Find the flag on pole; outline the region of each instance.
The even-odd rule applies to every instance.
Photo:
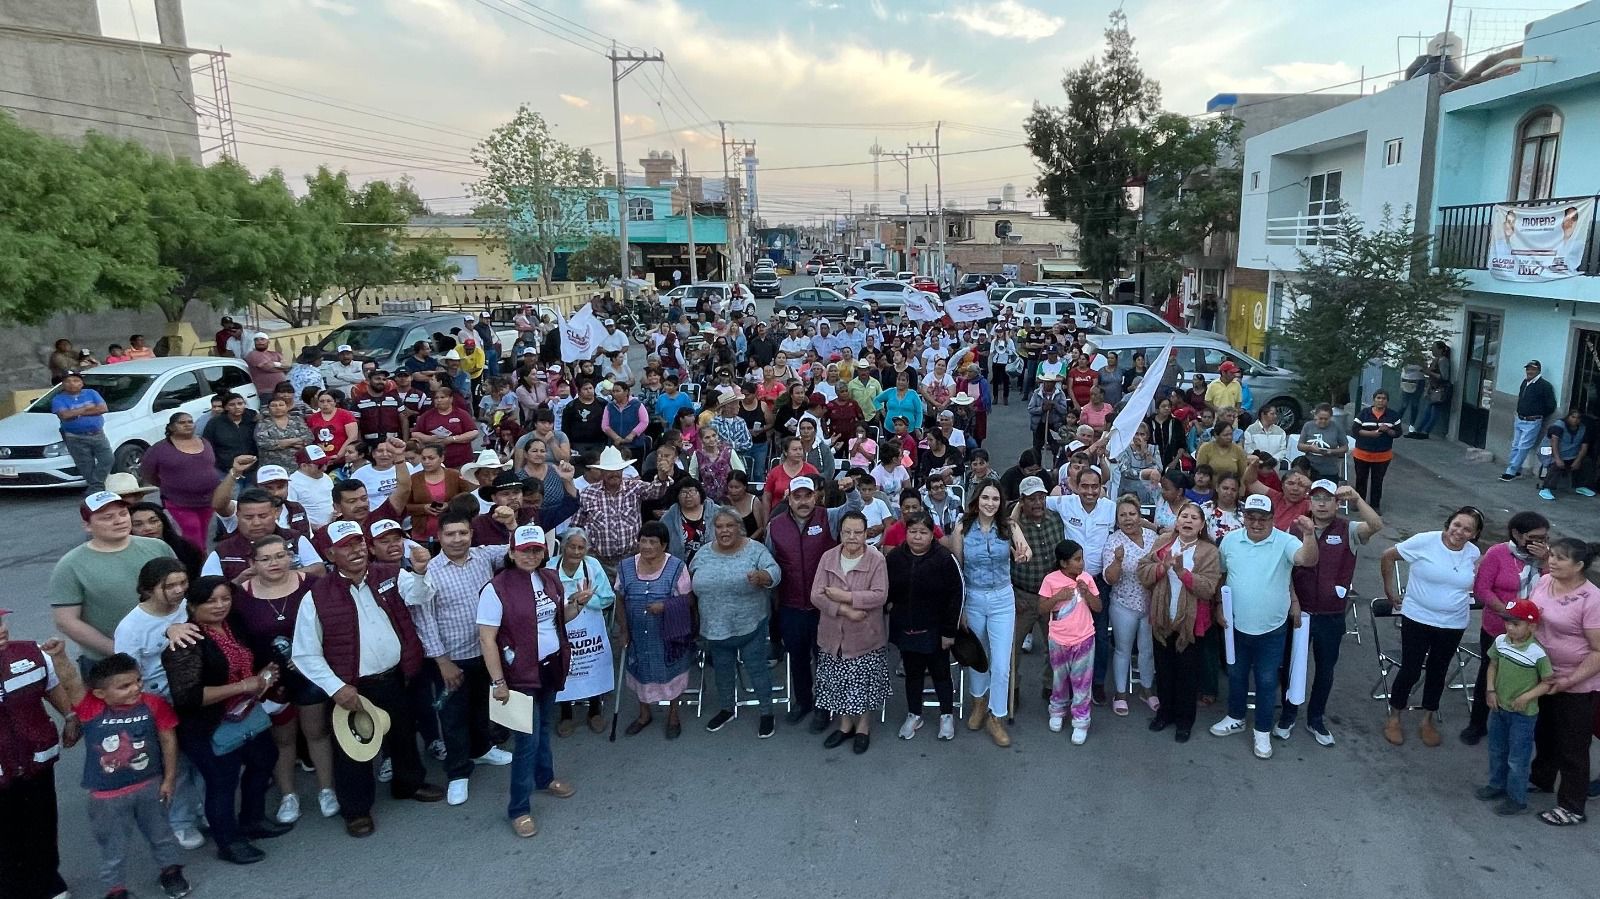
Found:
[[[1130,395],[1112,423],[1107,444],[1108,457],[1113,460],[1119,458],[1129,447],[1138,428],[1144,419],[1171,358],[1175,337],[1172,337],[1162,346],[1144,374],[1138,388]]]
[[[946,312],[953,322],[973,322],[991,318],[993,315],[986,291],[978,290],[955,297],[946,304]]]
[[[586,303],[569,319],[558,317],[558,326],[561,337],[561,353],[563,362],[570,363],[593,358],[607,335],[603,324],[593,311],[592,304]]]
[[[918,290],[907,290],[903,305],[903,315],[907,318],[914,321],[936,321],[942,316],[931,295]]]

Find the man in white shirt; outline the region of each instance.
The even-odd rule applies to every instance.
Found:
[[[322,363],[321,370],[326,388],[338,388],[348,396],[355,386],[365,381],[362,362],[355,360],[351,346],[347,344],[338,345],[336,358]]]
[[[297,451],[297,468],[289,476],[288,497],[291,502],[297,503],[304,509],[308,523],[313,530],[322,526],[333,518],[332,490],[334,482],[326,473],[327,455],[319,444],[311,444]]]
[[[810,340],[803,335],[798,322],[790,322],[786,325],[787,335],[780,343],[779,348],[786,356],[791,370],[797,370],[800,362],[804,360],[806,352],[811,346]]]
[[[619,351],[626,352],[629,347],[629,340],[627,335],[619,331],[614,320],[607,318],[602,322],[608,334],[600,341],[600,350],[605,353],[613,353]]]
[[[327,527],[327,544],[334,571],[314,583],[297,613],[293,644],[293,665],[309,680],[328,694],[339,708],[351,713],[350,725],[367,715],[368,704],[388,712],[389,728],[381,740],[392,766],[391,792],[394,798],[436,803],[444,798],[444,790],[425,782],[406,681],[417,674],[424,660],[422,646],[406,606],[422,604],[422,598],[402,596],[396,566],[370,562],[367,537],[360,523],[336,520]],[[335,740],[334,784],[349,836],[360,838],[371,835],[375,829],[371,814],[375,796],[373,763],[351,759],[342,740]],[[432,590],[425,577],[427,560],[413,560],[414,577],[406,581],[412,591]]]
[[[1115,525],[1115,503],[1103,497],[1104,474],[1099,466],[1091,465],[1079,473],[1074,493],[1059,496],[1060,486],[1056,488],[1057,494],[1046,498],[1046,508],[1057,513],[1063,521],[1065,538],[1077,542],[1083,549],[1085,572],[1094,578],[1102,596],[1110,596],[1109,587],[1103,576],[1106,561],[1105,546]],[[1095,629],[1095,661],[1093,667],[1093,702],[1102,705],[1106,702],[1104,684],[1111,653],[1106,606],[1102,602],[1102,611],[1093,614]]]

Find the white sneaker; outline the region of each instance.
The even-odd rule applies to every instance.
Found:
[[[389,758],[384,758],[380,765],[377,776],[377,781],[381,783],[387,783],[391,781],[393,777],[393,767],[392,762]]]
[[[1051,732],[1058,733],[1062,731],[1064,722],[1064,716],[1060,715],[1053,715],[1049,717],[1049,728]]]
[[[174,833],[176,840],[181,847],[187,850],[197,849],[205,845],[206,839],[196,828],[175,828]]]
[[[898,733],[898,738],[902,740],[910,740],[914,738],[916,732],[922,727],[924,722],[923,718],[919,715],[908,713],[906,719]]]
[[[1291,738],[1294,727],[1292,723],[1289,727],[1284,727],[1274,726],[1272,730],[1272,736],[1282,741],[1287,741]]]
[[[1070,740],[1073,745],[1083,745],[1086,741],[1088,733],[1088,729],[1087,725],[1081,725],[1073,724]]]
[[[1245,721],[1230,716],[1226,716],[1210,728],[1210,733],[1215,736],[1225,736],[1241,732],[1245,729]]]
[[[1325,726],[1320,730],[1308,725],[1308,731],[1312,733],[1315,740],[1320,746],[1329,747],[1335,745],[1335,738]]]
[[[1254,748],[1253,746],[1254,755],[1260,759],[1270,759],[1273,753],[1271,742],[1271,734],[1268,732],[1254,731],[1253,736]]]
[[[458,806],[467,802],[469,793],[469,781],[465,777],[448,781],[446,801],[450,806]]]
[[[505,766],[511,764],[513,757],[512,753],[498,747],[491,746],[489,750],[473,761],[492,766]]]
[[[953,740],[955,733],[955,716],[952,714],[941,714],[937,739],[945,741]]]
[[[292,824],[299,820],[301,813],[297,794],[290,793],[282,796],[276,815],[277,822],[283,824]]]
[[[340,806],[335,791],[331,789],[321,789],[318,794],[319,811],[322,817],[331,818],[339,814]]]
[[[437,739],[430,742],[427,748],[429,752],[437,761],[445,761],[447,757],[447,747],[442,739]]]
[[[1026,634],[1021,645],[1021,653],[1030,653],[1033,651],[1034,641],[1034,634],[1031,632]]]

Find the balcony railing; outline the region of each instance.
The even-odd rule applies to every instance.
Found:
[[[1340,218],[1338,214],[1309,215],[1303,212],[1295,215],[1267,219],[1266,240],[1267,245],[1290,246],[1316,246],[1326,241],[1331,241],[1336,233]]]
[[[1521,207],[1558,205],[1574,201],[1593,199],[1588,196],[1496,202],[1440,207],[1435,252],[1437,264],[1445,268],[1475,270],[1487,270],[1495,225],[1493,210],[1496,205]],[[1600,275],[1600,245],[1592,222],[1586,240],[1582,263],[1579,267],[1581,275]]]

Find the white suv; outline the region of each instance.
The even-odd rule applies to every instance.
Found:
[[[836,288],[845,282],[846,277],[841,268],[835,265],[821,267],[815,278],[814,286]]]

